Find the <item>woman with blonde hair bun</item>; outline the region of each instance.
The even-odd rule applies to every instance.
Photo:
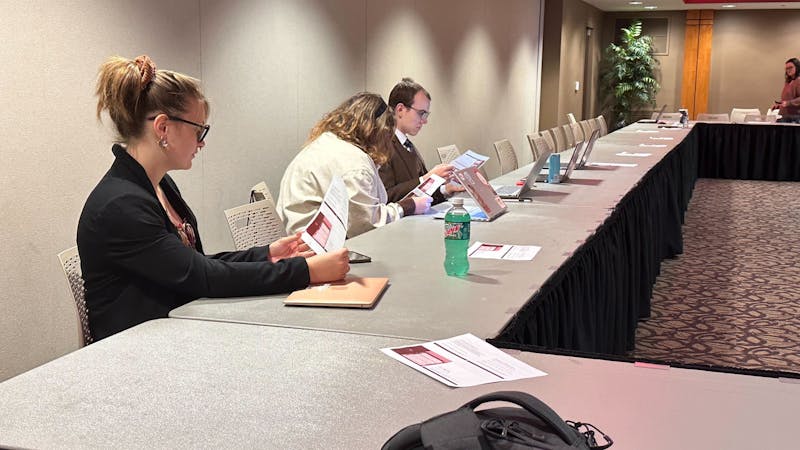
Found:
[[[397,220],[406,215],[422,214],[428,211],[431,201],[430,197],[412,197],[403,199],[396,203],[387,203],[387,193],[378,173],[378,167],[389,160],[394,130],[394,121],[391,110],[379,95],[363,92],[353,96],[327,114],[314,126],[304,147],[287,167],[281,182],[277,209],[288,231],[297,232],[307,226],[319,208],[334,176],[342,177],[349,193],[349,210],[348,237],[352,237]]]
[[[111,148],[116,160],[88,198],[79,219],[77,240],[86,292],[86,301],[92,338],[98,340],[147,320],[167,316],[170,310],[200,297],[224,297],[271,294],[304,288],[310,283],[333,281],[343,278],[349,269],[346,250],[315,256],[296,234],[264,246],[242,251],[204,255],[196,219],[168,172],[190,169],[195,156],[205,145],[209,105],[197,79],[172,71],[158,70],[149,56],[143,55],[133,60],[113,56],[100,67],[97,83],[97,117],[107,112],[117,131],[117,143]]]

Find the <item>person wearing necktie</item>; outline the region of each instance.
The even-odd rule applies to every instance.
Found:
[[[449,164],[440,164],[428,170],[421,155],[408,136],[415,136],[427,122],[430,112],[431,96],[423,87],[410,78],[403,78],[390,92],[388,104],[394,115],[395,121],[395,132],[389,161],[380,167],[379,174],[387,191],[388,201],[399,201],[426,179],[435,174],[447,180],[452,176],[454,167]],[[454,192],[463,190],[463,186],[446,183],[433,195],[433,204],[441,203]]]

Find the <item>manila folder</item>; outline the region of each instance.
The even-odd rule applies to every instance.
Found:
[[[388,285],[388,278],[347,276],[344,280],[335,282],[312,286],[306,289],[293,292],[284,300],[284,305],[301,306],[317,306],[363,308],[370,308],[375,304]]]

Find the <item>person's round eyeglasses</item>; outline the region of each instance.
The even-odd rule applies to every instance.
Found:
[[[423,109],[419,109],[415,108],[412,106],[408,106],[408,108],[415,111],[419,116],[422,120],[426,120],[430,115],[430,112]]]
[[[201,143],[207,135],[210,129],[210,125],[206,124],[205,125],[194,122],[178,117],[167,115],[168,120],[176,121],[188,124],[194,126],[198,128],[197,133],[197,143]],[[155,120],[156,116],[147,118],[147,120]]]

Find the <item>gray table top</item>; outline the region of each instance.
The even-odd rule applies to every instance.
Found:
[[[550,374],[544,377],[453,390],[381,354],[379,348],[411,344],[409,340],[308,330],[171,319],[147,322],[67,355],[0,384],[0,446],[35,448],[278,448],[375,449],[402,427],[453,409],[475,397],[498,390],[522,390],[536,395],[564,418],[592,423],[614,438],[614,449],[724,448],[729,449],[784,448],[794,441],[794,423],[800,398],[800,385],[773,379],[671,368],[664,370],[636,367],[632,364],[551,355],[511,352],[514,356]]]
[[[462,278],[446,277],[443,268],[442,222],[427,216],[411,216],[347,241],[347,247],[370,256],[374,262],[351,266],[351,274],[359,276],[390,277],[390,286],[373,310],[329,308],[285,307],[282,302],[286,295],[259,297],[197,300],[172,311],[170,317],[307,328],[417,339],[439,339],[470,332],[482,338],[495,337],[513,316],[581,244],[592,235],[622,197],[687,134],[686,130],[659,130],[654,125],[632,125],[628,134],[613,133],[598,140],[591,161],[635,163],[636,167],[597,168],[573,172],[573,182],[553,185],[537,183],[532,202],[507,201],[509,212],[490,223],[472,223],[472,241],[541,246],[543,250],[531,261],[504,261],[472,259],[469,276]],[[512,183],[531,170],[526,166],[497,179],[493,183]],[[645,141],[663,143],[664,147],[638,149],[625,144]],[[653,153],[645,158],[614,156],[621,151]],[[650,137],[675,136],[673,141],[650,141]],[[657,133],[636,133],[636,129],[657,131]]]

